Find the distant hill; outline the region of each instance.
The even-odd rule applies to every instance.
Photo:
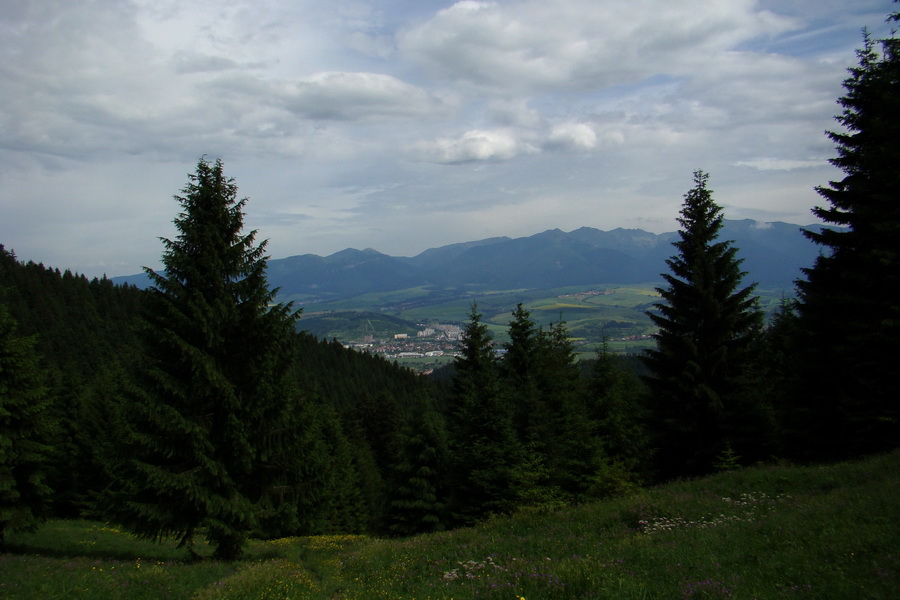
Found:
[[[418,329],[415,324],[403,319],[394,316],[372,312],[348,311],[331,311],[323,313],[311,313],[303,317],[300,324],[300,328],[319,339],[362,340],[368,335],[380,340],[390,339],[396,334],[406,334],[415,338]]]
[[[331,300],[364,294],[423,286],[456,288],[470,285],[544,289],[587,284],[618,283],[637,283],[657,281],[668,268],[665,261],[675,253],[672,242],[679,240],[677,232],[655,234],[636,229],[617,229],[609,231],[583,227],[567,233],[556,229],[521,238],[499,237],[429,249],[414,257],[393,257],[371,249],[347,249],[325,257],[311,254],[269,260],[269,281],[284,297]],[[790,287],[801,274],[801,268],[811,266],[820,249],[802,235],[800,226],[781,222],[765,223],[749,220],[725,220],[720,239],[733,241],[747,273],[746,283],[756,282],[765,287]],[[145,286],[148,278],[144,274],[113,278],[114,282]]]

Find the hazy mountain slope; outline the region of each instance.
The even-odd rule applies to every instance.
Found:
[[[427,271],[439,268],[451,262],[464,253],[473,248],[486,246],[510,241],[509,237],[495,237],[482,240],[469,242],[457,243],[435,248],[428,249],[413,257],[401,257],[397,259],[400,260],[419,269]]]
[[[545,288],[604,281],[638,281],[632,278],[642,276],[639,262],[627,254],[614,249],[595,247],[557,229],[524,238],[520,238],[487,246],[471,248],[441,268],[429,271],[426,276],[427,282],[447,286],[455,286],[463,284],[481,284],[509,288]]]
[[[568,233],[555,229],[520,238],[498,237],[429,249],[414,257],[392,257],[370,249],[363,250],[349,249],[324,257],[310,254],[269,260],[269,276],[271,284],[280,288],[283,296],[342,297],[427,285],[455,288],[469,285],[494,286],[501,288],[546,288],[598,283],[636,283],[660,280],[660,273],[667,272],[666,260],[676,252],[671,244],[679,239],[678,232],[655,234],[641,230],[620,228],[609,231],[583,227]],[[801,275],[801,268],[811,266],[820,250],[802,235],[800,226],[781,222],[763,223],[751,220],[725,220],[720,238],[733,241],[747,273],[746,283],[758,282],[761,286],[790,288]],[[116,283],[146,284],[146,275],[113,278]]]
[[[401,260],[370,249],[363,250],[347,249],[326,257],[308,254],[269,261],[269,281],[272,286],[281,288],[280,293],[284,295],[331,295],[350,296],[368,292],[392,290],[416,285],[417,269]]]
[[[819,248],[803,236],[800,226],[780,222],[763,223],[749,220],[726,221],[720,238],[734,241],[740,257],[744,258],[743,269],[749,273],[748,279],[758,282],[762,285],[778,285],[790,283],[801,277],[801,268],[811,266],[819,252]],[[818,226],[809,226],[810,229],[818,229]]]

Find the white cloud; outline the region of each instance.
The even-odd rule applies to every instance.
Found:
[[[342,120],[375,117],[400,117],[421,116],[444,109],[441,101],[421,89],[388,75],[371,73],[355,73],[327,72],[316,74],[303,80],[279,83],[275,87],[286,107],[290,111],[308,118]]]
[[[712,3],[705,0],[684,0],[675,4],[666,0],[598,3],[594,0],[574,0],[551,4],[542,0],[523,0],[501,4],[466,0],[439,12],[430,20],[403,33],[398,41],[400,49],[437,76],[448,80],[465,82],[501,94],[519,91],[561,88],[581,89],[602,88],[634,82],[659,72],[687,72],[702,65],[708,56],[760,36],[774,35],[796,26],[796,21],[755,9],[754,0],[734,0]]]
[[[508,160],[523,152],[528,153],[535,152],[535,148],[531,145],[516,138],[514,134],[508,130],[471,130],[456,138],[442,138],[429,142],[422,142],[416,145],[413,150],[413,155],[432,162],[454,164],[477,161],[496,160]]]
[[[589,150],[595,148],[597,144],[597,136],[593,129],[586,123],[567,122],[554,125],[547,139],[547,145],[552,148],[557,147]]]
[[[456,137],[440,137],[434,140],[418,142],[412,145],[411,156],[418,160],[447,164],[462,164],[472,162],[509,160],[521,155],[537,154],[543,150],[558,151],[589,151],[596,148],[599,140],[597,134],[589,123],[566,121],[549,126],[526,119],[527,125],[470,130]],[[605,134],[603,143],[621,143],[621,132]]]
[[[299,34],[283,27],[296,19],[294,5],[269,2],[253,10],[242,2],[149,4],[142,12],[117,2],[98,4],[72,4],[28,3],[27,9],[5,14],[5,42],[0,48],[0,103],[5,108],[0,116],[0,148],[85,160],[114,160],[118,155],[155,153],[185,159],[204,153],[304,155],[313,145],[322,146],[310,132],[315,120],[369,120],[375,118],[420,118],[447,112],[449,101],[389,74],[353,71],[303,71],[295,60],[309,42],[297,42],[285,34]]]

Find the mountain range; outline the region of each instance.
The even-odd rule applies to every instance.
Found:
[[[617,283],[643,283],[661,280],[660,274],[668,271],[666,260],[677,252],[671,244],[680,238],[677,232],[657,234],[637,229],[616,229],[609,231],[583,227],[567,233],[556,229],[521,238],[497,237],[429,249],[413,257],[393,257],[371,249],[360,250],[349,248],[325,257],[308,254],[268,260],[269,284],[280,288],[280,296],[290,298],[331,299],[423,286],[454,288],[465,286],[487,286],[498,289],[528,288],[545,289],[588,284]],[[757,282],[760,286],[789,288],[801,275],[801,268],[811,266],[820,249],[804,237],[800,226],[786,223],[725,219],[718,239],[733,241],[746,274],[745,283]],[[146,286],[148,281],[144,274],[113,278],[114,282]],[[816,224],[804,229],[819,229]]]

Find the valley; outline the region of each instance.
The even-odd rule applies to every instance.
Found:
[[[646,313],[659,298],[655,290],[661,282],[637,284],[595,284],[546,289],[490,289],[485,286],[436,287],[426,286],[366,294],[332,301],[295,301],[304,310],[297,328],[323,339],[335,339],[348,346],[382,355],[418,371],[427,371],[452,361],[458,339],[458,331],[465,325],[474,302],[498,346],[508,341],[507,328],[512,312],[520,302],[529,311],[537,324],[546,328],[552,323],[565,321],[579,359],[592,358],[605,340],[609,351],[625,354],[638,354],[652,345],[655,328]],[[792,294],[793,290],[781,287],[757,289],[760,305],[768,314],[776,309],[782,297]]]

